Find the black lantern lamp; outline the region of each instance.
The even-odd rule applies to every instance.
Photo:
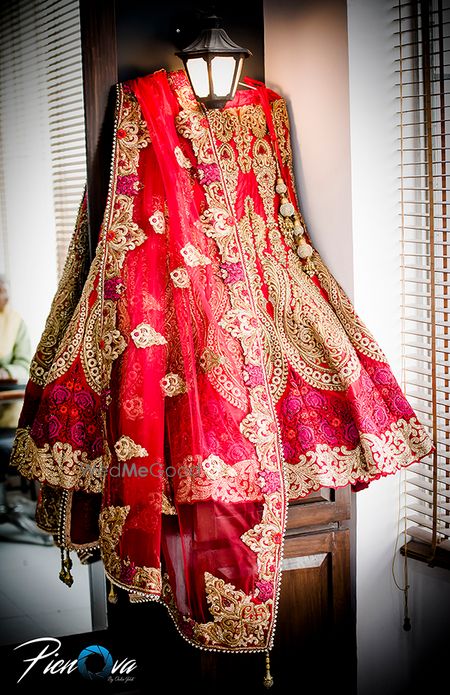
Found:
[[[176,53],[183,62],[193,90],[198,100],[203,103],[209,108],[220,108],[228,101],[234,97],[240,78],[244,59],[251,55],[250,51],[234,43],[220,25],[220,19],[214,15],[209,17],[210,27],[203,30],[195,41],[181,51]]]

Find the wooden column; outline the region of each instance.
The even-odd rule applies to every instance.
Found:
[[[95,252],[99,231],[107,198],[113,129],[115,93],[114,86],[117,81],[117,58],[116,37],[115,0],[80,0],[80,13],[83,71],[86,133],[87,173],[88,209],[90,236],[90,250],[91,260]]]

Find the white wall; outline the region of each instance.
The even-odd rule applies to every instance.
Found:
[[[296,181],[302,211],[315,245],[334,274],[350,295],[353,289],[350,166],[350,149],[346,12],[345,0],[324,0],[320,2],[309,0],[266,0],[264,4],[266,84],[286,98],[290,117]]]
[[[357,310],[385,351],[395,375],[401,378],[399,237],[395,85],[393,58],[393,15],[386,0],[265,0],[265,53],[266,83],[287,98],[291,119],[296,179],[303,212],[314,242],[334,274],[353,299]],[[394,585],[391,570],[397,533],[401,476],[397,475],[376,482],[356,496],[357,539],[356,543],[358,677],[358,695],[397,695],[414,691],[415,673],[427,654],[427,645],[436,646],[449,622],[450,572],[426,566],[414,561],[409,561],[411,633],[403,632],[403,595]],[[397,555],[396,572],[401,581],[400,563]]]

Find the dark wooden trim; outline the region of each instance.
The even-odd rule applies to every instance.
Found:
[[[296,529],[300,527],[315,526],[323,526],[349,519],[351,515],[351,492],[349,488],[336,490],[334,494],[334,501],[316,501],[308,503],[292,503],[289,507],[287,529]]]
[[[115,4],[114,0],[80,0],[80,18],[83,70],[84,97],[86,136],[88,210],[90,237],[90,250],[91,260],[95,252],[100,227],[106,203],[109,175],[113,129],[114,105],[114,96],[112,88],[117,82],[117,58],[116,35]]]
[[[431,544],[422,543],[418,541],[409,541],[406,546],[404,544],[400,549],[400,553],[405,556],[405,546],[406,548],[408,558],[418,560],[427,564],[431,567],[437,566],[446,569],[450,569],[450,551],[441,549],[437,546],[434,555]]]

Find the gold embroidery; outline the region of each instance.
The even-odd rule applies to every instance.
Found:
[[[237,199],[237,188],[239,173],[239,169],[235,160],[233,148],[224,142],[219,148],[219,157],[222,171],[231,200],[234,205]]]
[[[260,603],[255,602],[241,590],[237,590],[232,584],[226,584],[224,580],[213,576],[210,572],[205,572],[205,579],[206,595],[209,609],[214,621],[204,624],[195,624],[194,629],[194,634],[199,641],[209,647],[221,647],[225,645],[232,648],[245,647],[263,648],[267,646],[267,632],[269,628],[273,610],[273,599]]]
[[[149,222],[152,227],[156,233],[161,234],[165,232],[166,227],[164,213],[160,210],[156,210],[149,218]]]
[[[120,95],[121,99],[120,110],[120,116],[118,120],[117,138],[118,154],[117,160],[118,166],[118,173],[123,176],[137,173],[138,169],[140,150],[145,147],[150,143],[150,138],[145,120],[142,117],[139,103],[133,93],[129,92],[124,94],[120,86]]]
[[[101,512],[99,520],[101,553],[104,565],[106,571],[113,576],[119,576],[121,568],[121,560],[115,551],[119,543],[127,516],[130,510],[130,505],[122,507],[118,506],[111,506],[104,508]]]
[[[119,461],[125,461],[134,458],[142,458],[149,455],[148,454],[147,450],[143,447],[134,442],[131,438],[125,435],[122,435],[119,440],[115,443],[114,448],[116,452]]]
[[[287,164],[292,161],[292,153],[289,134],[289,119],[285,102],[283,99],[279,99],[272,102],[272,116],[278,143],[279,145],[282,163]],[[294,180],[293,175],[291,180]]]
[[[176,493],[176,503],[190,503],[207,499],[211,499],[228,503],[250,500],[262,500],[263,496],[258,481],[258,462],[252,459],[239,461],[232,466],[228,465],[219,456],[211,455],[206,459],[199,462],[197,457],[186,457],[180,469],[180,481]]]
[[[132,586],[158,595],[161,593],[161,572],[160,568],[147,567],[143,566],[144,567],[137,567],[132,580]],[[132,564],[128,561],[124,559],[123,563],[124,567]]]
[[[36,507],[35,521],[39,528],[48,533],[55,535],[58,533],[60,514],[60,510],[62,495],[62,490],[47,484],[43,484],[40,490],[39,501]]]
[[[30,380],[41,386],[45,386],[47,374],[51,366],[60,342],[67,331],[82,293],[83,285],[88,273],[89,264],[87,251],[88,243],[88,224],[86,198],[84,197],[78,212],[74,233],[69,248],[66,261],[61,279],[47,319],[43,333],[30,366]]]
[[[118,276],[123,264],[126,253],[145,241],[145,234],[133,220],[133,197],[113,191],[105,212],[100,239],[86,282],[82,285],[85,276],[83,268],[87,262],[86,239],[82,243],[81,238],[86,235],[86,209],[80,213],[67,267],[64,272],[32,367],[33,380],[44,386],[67,372],[80,352],[88,383],[96,393],[100,393],[108,384],[112,361],[121,353],[125,346],[124,340],[116,330],[116,311],[114,302],[106,301],[103,307],[103,260],[106,252],[105,272],[106,278],[114,278]],[[146,125],[142,119],[138,102],[132,94],[127,94],[125,100],[123,91],[119,87],[117,108],[118,125],[114,158],[114,180],[137,173],[140,149],[148,145],[149,139]],[[82,250],[85,258],[82,263],[79,255]],[[94,290],[97,297],[92,304]],[[78,303],[78,311],[73,312]]]
[[[187,168],[191,168],[192,166],[191,162],[190,161],[184,154],[179,146],[175,146],[174,151],[175,157],[180,167]]]
[[[281,540],[279,528],[277,504],[279,504],[279,493],[277,492],[266,496],[263,522],[257,525],[242,535],[241,539],[257,556],[259,579],[263,581],[270,581],[273,574],[272,565],[275,557],[277,562],[279,558],[281,546]]]
[[[226,186],[224,180],[203,185],[207,206],[201,217],[204,233],[216,241],[223,263],[241,264],[243,277],[227,284],[230,306],[217,323],[240,341],[245,365],[260,368],[262,384],[248,389],[250,411],[241,425],[241,433],[254,443],[260,471],[271,470],[280,481],[281,476],[282,458],[281,443],[277,437],[276,415],[269,388],[264,378],[264,354],[260,336],[260,325],[254,300],[245,279],[245,251],[241,248],[236,235],[234,216],[225,194]],[[180,113],[177,125],[180,133],[191,139],[194,151],[200,163],[215,163],[216,144],[206,128],[202,128],[202,121]],[[245,635],[240,634],[235,641],[224,634],[219,627],[221,619],[227,617],[227,604],[223,606],[217,603],[217,632],[214,634],[214,622],[206,627],[198,625],[199,637],[204,629],[209,636],[208,643],[213,643],[216,634],[222,642],[240,646],[247,644]],[[280,537],[284,534],[285,501],[280,486],[274,511]],[[277,554],[271,567],[270,587],[278,590],[279,580],[280,558]],[[273,625],[273,615],[267,614],[267,625],[262,626],[262,640],[269,640]],[[264,503],[260,523],[264,525],[269,506]],[[255,427],[255,421],[264,426],[261,435]],[[242,602],[252,600],[241,592]]]
[[[102,558],[107,576],[117,585],[127,589],[138,589],[139,591],[157,594],[161,594],[161,573],[160,568],[140,567],[131,562],[129,558],[122,559],[118,554],[117,550],[130,509],[129,505],[123,507],[117,506],[110,506],[103,509],[100,515],[99,523],[100,529],[100,542]],[[123,574],[131,576],[125,584],[121,578]]]
[[[207,478],[214,481],[220,478],[227,477],[237,477],[237,472],[233,467],[227,464],[219,457],[215,455],[211,455],[202,462],[203,470]]]
[[[401,419],[380,436],[367,433],[360,433],[360,444],[354,450],[343,446],[331,448],[323,444],[317,445],[316,449],[301,456],[297,464],[287,464],[287,477],[290,500],[301,498],[322,487],[341,487],[348,484],[354,484],[359,481],[368,482],[377,478],[382,473],[389,474],[411,463],[412,458],[422,458],[430,451],[431,442],[425,431],[415,417],[408,421]]]
[[[76,488],[85,490],[89,492],[101,492],[103,487],[103,481],[108,461],[107,455],[90,460],[85,452],[74,450],[69,443],[56,442],[51,447],[47,442],[42,449],[37,447],[30,435],[28,428],[18,428],[16,435],[13,456],[14,463],[20,474],[29,479],[35,479],[53,486],[68,489]]]
[[[192,267],[197,266],[202,266],[207,265],[211,263],[210,259],[208,258],[197,249],[189,242],[181,249],[181,253],[187,265]]]
[[[182,267],[179,267],[170,272],[170,273],[174,286],[180,288],[187,288],[190,284],[190,280],[189,275],[186,269]]]
[[[162,514],[169,515],[177,515],[177,511],[175,507],[164,492],[162,494]]]
[[[386,357],[372,335],[357,315],[347,295],[337,282],[323,262],[319,254],[315,252],[313,256],[317,276],[322,286],[327,293],[331,304],[347,334],[357,350],[379,362],[386,363]]]
[[[131,333],[131,337],[137,348],[144,348],[157,345],[162,345],[167,344],[167,341],[162,334],[158,333],[150,324],[140,323]]]
[[[116,315],[115,301],[105,300],[102,307],[101,301],[97,301],[93,307],[86,323],[85,334],[81,352],[81,359],[87,381],[92,390],[100,395],[107,386],[112,362],[119,357],[126,347],[126,340],[115,327]]]
[[[215,368],[221,364],[222,358],[211,350],[210,348],[206,348],[203,352],[200,358],[200,365],[203,370],[207,373],[211,372]]]
[[[107,250],[106,273],[107,277],[113,277],[117,276],[122,267],[127,252],[132,250],[143,243],[147,238],[144,232],[133,220],[134,197],[120,194],[115,196],[115,203],[111,221],[106,235],[107,243]]]
[[[168,373],[162,378],[160,382],[161,388],[163,392],[166,396],[173,397],[177,395],[182,394],[186,392],[186,385],[184,381],[178,374],[174,373]]]

